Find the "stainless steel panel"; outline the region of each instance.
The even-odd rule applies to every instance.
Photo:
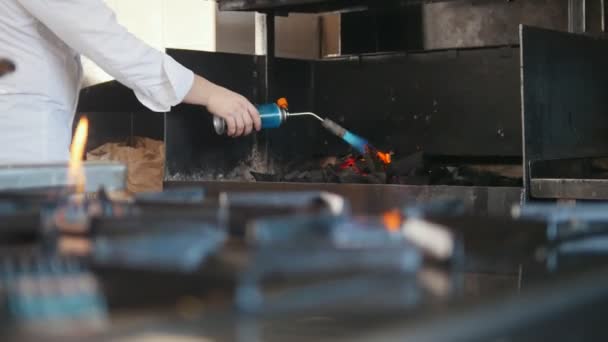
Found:
[[[540,178],[560,178],[543,176],[533,172],[531,168],[538,161],[600,157],[608,156],[608,95],[608,40],[523,26],[521,30],[523,125],[525,186],[530,196],[530,180],[532,176]],[[545,198],[550,194],[539,193],[537,187],[535,194]],[[569,186],[573,183],[564,182]],[[550,189],[545,186],[540,189]],[[552,191],[553,195],[560,193]]]
[[[505,45],[510,44],[515,45],[519,44],[518,26],[523,24],[565,31],[568,29],[568,2],[563,0],[525,0],[521,1],[488,1],[482,2],[462,1],[458,2],[425,4],[423,8],[423,25],[424,49],[437,49],[471,47]]]
[[[603,200],[608,199],[608,180],[604,179],[544,179],[546,178],[536,179],[532,178],[530,184],[531,197],[541,199],[569,199],[592,200]]]
[[[423,3],[438,2],[465,1],[466,0],[219,0],[218,4],[220,11],[249,11],[272,12],[287,13],[291,12],[310,13],[337,11],[359,10],[363,9],[383,7],[388,8],[419,4]],[[499,0],[490,0],[494,2]]]
[[[349,201],[352,211],[356,214],[377,214],[393,208],[402,208],[406,205],[438,199],[460,199],[465,203],[465,212],[483,216],[510,216],[512,205],[521,203],[523,189],[510,187],[470,187],[448,186],[418,186],[396,185],[348,184],[324,184],[290,183],[238,182],[224,182],[166,182],[164,187],[168,188],[197,185],[202,185],[211,198],[222,192],[282,191],[324,191],[343,196]]]
[[[38,188],[73,185],[68,181],[68,166],[65,164],[54,164],[50,165],[0,165],[0,190],[8,190],[34,188]],[[107,162],[85,162],[84,167],[86,179],[86,191],[95,192],[102,186],[107,190],[124,190],[126,186],[127,167],[123,164]]]

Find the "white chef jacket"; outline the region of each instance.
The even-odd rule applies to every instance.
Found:
[[[47,163],[68,161],[73,120],[82,79],[82,70],[80,54],[85,55],[120,82],[133,90],[140,102],[153,111],[165,112],[183,100],[192,85],[194,77],[193,73],[162,52],[156,50],[142,42],[117,23],[114,13],[102,0],[0,0],[0,56],[13,60],[17,67],[16,73],[0,78],[0,164]]]

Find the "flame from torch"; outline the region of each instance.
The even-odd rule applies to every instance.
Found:
[[[73,139],[70,151],[69,174],[69,183],[75,185],[77,193],[85,193],[86,178],[83,166],[83,162],[88,133],[89,122],[86,117],[82,117],[79,121]]]

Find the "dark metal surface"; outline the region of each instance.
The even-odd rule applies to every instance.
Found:
[[[601,200],[608,199],[608,180],[604,179],[576,179],[562,178],[558,179],[536,178],[532,178],[530,182],[530,194],[532,198],[547,199],[558,199]]]
[[[132,137],[145,137],[160,140],[164,140],[164,113],[154,113],[141,104],[134,95],[133,91],[116,81],[111,81],[83,89],[80,93],[77,113],[74,119],[74,124],[83,116],[88,117],[90,124],[90,128],[87,143],[87,150],[91,150],[109,142],[122,142],[133,141]],[[76,128],[76,123],[72,128]]]
[[[462,247],[446,264],[433,262],[428,254],[419,270],[413,245],[401,244],[399,240],[373,240],[365,229],[376,227],[383,236],[398,237],[384,227],[377,216],[378,226],[332,226],[332,235],[320,231],[318,221],[298,221],[301,216],[257,220],[258,228],[279,236],[260,244],[232,240],[224,246],[229,249],[213,260],[231,261],[231,265],[258,264],[261,271],[278,270],[279,277],[264,283],[264,302],[260,303],[256,290],[237,266],[233,268],[239,275],[236,298],[244,289],[246,302],[236,310],[232,310],[234,283],[223,278],[208,277],[201,273],[177,276],[176,272],[148,272],[141,268],[112,272],[110,268],[95,270],[109,303],[112,324],[99,335],[87,335],[88,340],[127,340],[137,337],[177,340],[179,335],[224,341],[399,340],[431,341],[442,340],[486,341],[511,340],[605,340],[607,331],[604,318],[608,307],[608,269],[597,266],[588,274],[590,258],[583,259],[569,268],[560,265],[555,274],[548,273],[543,264],[543,253],[535,253],[547,243],[546,220],[532,221],[466,216],[450,201],[429,203],[424,214],[444,216],[429,218],[427,223],[437,224],[454,234]],[[149,216],[144,221],[133,217],[106,223],[105,229],[97,229],[94,236],[112,238],[118,241],[139,240],[136,244],[118,244],[113,247],[124,247],[122,253],[107,256],[145,256],[146,261],[166,262],[193,256],[183,246],[200,239],[199,247],[212,242],[214,238],[198,231],[200,221],[184,221],[182,211],[173,211],[161,221]],[[231,202],[273,207],[282,203],[296,205],[308,202],[320,194],[288,194],[280,191],[272,194],[227,194],[220,203]],[[577,220],[578,227],[592,219],[588,214],[600,215],[600,223],[607,218],[605,205],[574,209],[561,218]],[[372,195],[372,187],[336,185],[336,189],[350,189],[351,197],[370,196],[388,209],[393,205],[389,196]],[[307,234],[331,236],[332,246],[344,247],[339,256],[300,233],[282,235],[293,228],[307,230]],[[377,270],[389,266],[389,273],[367,271],[339,278],[334,263],[345,267],[352,263]],[[295,188],[296,184],[248,184],[235,186],[242,192],[252,185],[261,190]],[[560,209],[554,206],[529,207],[522,217],[539,214],[551,216]],[[483,188],[479,188],[464,201],[466,213],[471,211],[471,202],[484,202]],[[121,312],[115,305],[115,291],[132,300],[124,306],[139,310]],[[210,197],[229,190],[230,184],[206,183]],[[467,192],[470,188],[436,188],[435,194],[453,198],[460,191]],[[73,340],[82,339],[80,327],[67,321],[66,326]],[[414,187],[381,187],[397,189],[401,195],[412,194],[414,199],[421,200]],[[314,278],[307,276],[310,270],[319,268],[332,274],[328,277]],[[222,264],[210,261],[203,269],[211,272]],[[417,270],[416,279],[395,272],[393,266],[404,273]],[[509,269],[495,267],[501,261],[512,263]],[[285,279],[284,275],[295,273],[306,277]],[[481,265],[495,265],[480,275]],[[245,315],[239,310],[250,309],[259,314]],[[457,262],[457,256],[465,256],[465,263]],[[157,321],[146,321],[147,315],[152,315]],[[348,217],[355,222],[362,222],[360,217]],[[487,188],[486,192],[497,192],[497,188]],[[369,250],[370,245],[381,250]],[[445,217],[446,212],[457,216]]]
[[[315,111],[334,120],[348,129],[366,138],[378,148],[394,149],[397,154],[403,156],[419,150],[432,155],[479,156],[521,156],[521,125],[518,117],[519,105],[518,49],[509,47],[432,52],[424,53],[371,55],[358,58],[343,58],[316,63],[315,69]],[[317,153],[334,145],[334,141],[317,133],[317,138],[306,146],[309,150],[301,150],[302,154]]]
[[[68,165],[60,164],[52,164],[48,165],[4,165],[0,167],[0,189],[5,190],[18,190],[49,187],[57,187],[73,185],[74,180],[69,178],[69,169]],[[108,190],[124,190],[126,186],[127,170],[126,165],[112,162],[85,162],[83,166],[86,179],[86,191],[94,192],[103,187]]]
[[[517,1],[462,1],[458,2],[429,4],[423,6],[423,25],[424,49],[439,49],[465,47],[475,47],[510,44],[519,45],[519,25],[522,24],[565,31],[568,29],[568,0],[519,0]]]
[[[145,106],[138,101],[133,91],[116,81],[110,81],[82,89],[80,93],[79,101],[77,111],[78,113],[87,112],[116,112],[120,113],[139,112],[150,112]]]
[[[384,0],[380,1],[366,0],[219,0],[219,7],[221,11],[256,11],[297,12],[321,12],[341,10],[364,9],[382,7],[396,7],[425,3],[440,2],[461,1],[463,0]]]
[[[579,178],[593,178],[594,170],[594,161],[590,158],[575,158],[571,159],[560,159],[529,161],[530,174],[530,178]]]
[[[586,11],[586,0],[568,0],[568,32],[577,33],[581,33],[586,32],[587,28]]]
[[[542,340],[563,341],[603,341],[607,338],[604,320],[608,295],[606,291],[606,269],[595,272],[564,279],[549,278],[543,285],[530,288],[517,286],[517,277],[504,279],[485,275],[486,279],[472,275],[469,280],[481,289],[467,300],[445,305],[430,305],[417,307],[417,311],[391,310],[388,302],[385,310],[353,311],[323,314],[260,316],[239,316],[231,313],[206,310],[200,315],[190,318],[170,316],[170,312],[163,312],[164,318],[116,328],[113,333],[105,335],[105,340],[153,337],[168,339],[191,338],[195,336],[221,341],[382,341],[484,341],[493,340],[538,341]],[[398,293],[396,288],[387,291],[391,293]],[[366,300],[367,294],[361,300]]]
[[[602,341],[608,338],[608,332],[600,317],[605,316],[608,299],[608,291],[605,286],[608,282],[608,271],[604,269],[598,272],[591,272],[575,278],[555,282],[534,288],[517,295],[504,297],[478,306],[473,310],[466,312],[456,309],[446,315],[435,315],[425,322],[421,316],[417,323],[409,324],[397,323],[348,340],[352,341],[484,341],[495,340],[538,341],[542,340],[563,341],[583,340],[588,341]]]
[[[606,0],[601,0],[601,7],[600,11],[601,15],[601,24],[600,22],[601,27],[601,31],[602,33],[606,33],[608,28],[607,25],[606,15],[608,7],[608,2],[604,1]]]
[[[283,191],[323,191],[337,194],[345,197],[350,202],[353,212],[357,214],[368,214],[381,213],[392,208],[402,208],[406,205],[418,202],[446,198],[463,200],[465,207],[465,212],[483,216],[501,216],[510,215],[512,205],[521,203],[522,188],[461,187],[451,186],[411,186],[389,185],[347,184],[313,184],[291,183],[275,183],[219,182],[165,182],[165,188],[198,185],[203,185],[210,197],[214,197],[223,192]]]
[[[270,103],[276,101],[271,97],[274,96],[273,90],[275,75],[275,66],[274,68],[276,54],[275,52],[276,48],[275,35],[276,37],[275,24],[275,18],[274,14],[267,14],[265,18],[266,22],[266,57],[264,61],[265,68],[264,73],[264,82],[263,97],[264,103]]]
[[[608,129],[608,96],[608,68],[605,61],[608,56],[608,41],[584,36],[558,32],[523,26],[521,30],[522,50],[524,157],[526,189],[531,196],[531,175],[538,177],[531,168],[538,161],[546,160],[600,157],[608,155],[608,138],[605,133]],[[565,193],[566,187],[559,192],[543,194],[542,190],[555,189],[550,187],[536,188],[535,196],[544,197],[559,194],[567,198],[576,198],[580,193]]]
[[[521,142],[520,100],[517,48],[500,47],[496,48],[404,54],[384,54],[319,61],[276,59],[274,63],[274,95],[289,98],[291,112],[312,111],[330,118],[346,128],[367,139],[378,148],[393,150],[398,158],[422,150],[431,155],[470,156],[521,156]],[[264,172],[282,163],[314,160],[324,156],[348,154],[349,146],[322,128],[317,121],[304,118],[289,120],[281,127],[253,137],[234,139],[217,136],[213,131],[212,119],[202,108],[180,105],[166,116],[167,180],[253,179],[248,171]],[[175,51],[174,55],[179,61],[218,82],[255,99],[261,76],[256,61],[263,63],[263,57],[197,52]],[[465,129],[463,122],[471,123]]]
[[[392,51],[423,50],[423,37],[427,35],[423,23],[423,5],[416,6],[405,6],[401,8],[376,9],[365,11],[355,11],[343,13],[339,16],[339,55],[346,55]]]
[[[180,105],[165,115],[166,169],[166,176],[180,178],[184,174],[206,176],[218,178],[236,168],[244,161],[250,159],[256,142],[256,135],[236,139],[217,135],[214,130],[212,121],[213,117],[202,106]],[[209,53],[181,50],[170,50],[169,54],[196,73],[203,75],[209,80],[241,94],[255,102],[254,90],[257,86],[257,76],[255,72],[257,60],[256,56],[218,53]]]
[[[109,142],[117,142],[121,143],[134,142],[133,137],[144,137],[157,140],[164,140],[164,113],[159,113],[148,111],[146,112],[142,110],[141,112],[94,112],[90,111],[77,113],[74,119],[73,129],[77,128],[77,123],[81,117],[86,116],[89,120],[90,125],[89,134],[87,140],[87,152]]]

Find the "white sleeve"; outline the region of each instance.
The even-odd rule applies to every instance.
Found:
[[[151,110],[159,112],[169,111],[171,107],[181,103],[191,88],[194,80],[194,73],[167,55],[149,46],[134,36],[118,23],[112,10],[101,0],[19,0],[22,6],[73,49],[92,60],[117,80],[134,91],[139,101]]]

